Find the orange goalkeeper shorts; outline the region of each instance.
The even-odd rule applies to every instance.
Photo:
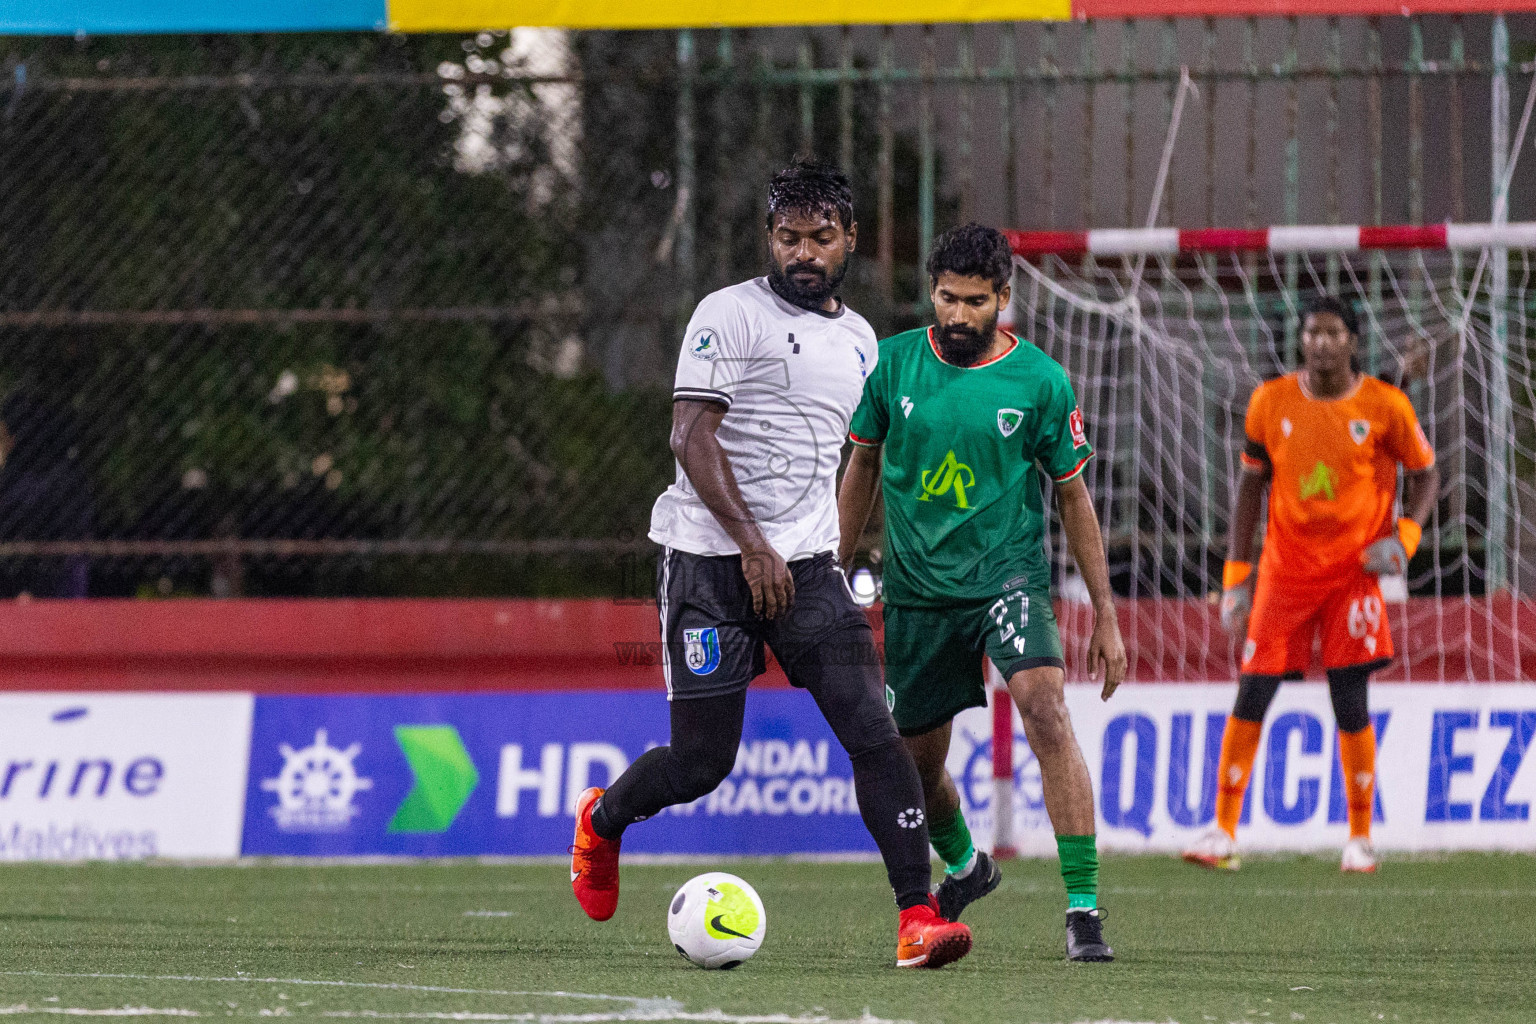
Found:
[[[1361,572],[1351,574],[1333,584],[1288,580],[1259,573],[1241,664],[1243,674],[1280,675],[1306,671],[1311,666],[1316,636],[1320,630],[1322,663],[1325,669],[1387,663],[1393,656],[1393,643],[1377,576]]]

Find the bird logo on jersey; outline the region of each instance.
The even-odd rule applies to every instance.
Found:
[[[717,333],[714,328],[704,327],[695,332],[689,344],[689,353],[693,358],[705,361],[714,360],[719,355],[719,347]]]
[[[1010,408],[998,409],[997,416],[997,425],[1003,437],[1008,439],[1021,423],[1024,415],[1020,410]]]

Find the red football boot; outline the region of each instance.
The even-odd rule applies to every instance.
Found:
[[[969,928],[964,924],[946,921],[938,915],[936,900],[930,896],[929,903],[909,908],[900,912],[897,966],[911,968],[937,968],[961,959],[971,950],[972,936]]]
[[[619,890],[619,859],[621,840],[608,840],[599,836],[591,826],[591,810],[605,790],[591,786],[581,793],[575,808],[576,825],[574,842],[571,848],[571,878],[572,888],[584,912],[594,921],[607,921],[615,913]]]

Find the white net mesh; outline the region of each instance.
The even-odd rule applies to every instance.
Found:
[[[1428,680],[1536,678],[1536,527],[1529,521],[1536,504],[1536,295],[1532,291],[1536,253],[1407,250],[1316,254],[1237,253],[1115,258],[1043,257],[1018,264],[1014,313],[1016,328],[1068,368],[1099,454],[1087,472],[1107,538],[1115,591],[1129,597],[1124,615],[1137,679],[1233,678],[1232,646],[1214,616],[1249,395],[1259,383],[1297,365],[1299,302],[1320,290],[1354,302],[1360,311],[1362,369],[1406,390],[1436,450],[1442,483],[1436,512],[1405,581],[1385,581],[1400,658],[1386,676]],[[1068,600],[1063,623],[1078,673],[1089,613],[1071,601],[1070,558],[1057,535],[1052,554]]]

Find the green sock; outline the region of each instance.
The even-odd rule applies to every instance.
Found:
[[[957,808],[947,820],[929,820],[929,838],[934,849],[946,865],[946,872],[952,874],[963,871],[974,861],[975,850],[971,835],[961,812]]]
[[[1061,872],[1069,899],[1069,910],[1092,910],[1097,906],[1098,862],[1095,835],[1060,835],[1056,836]]]

